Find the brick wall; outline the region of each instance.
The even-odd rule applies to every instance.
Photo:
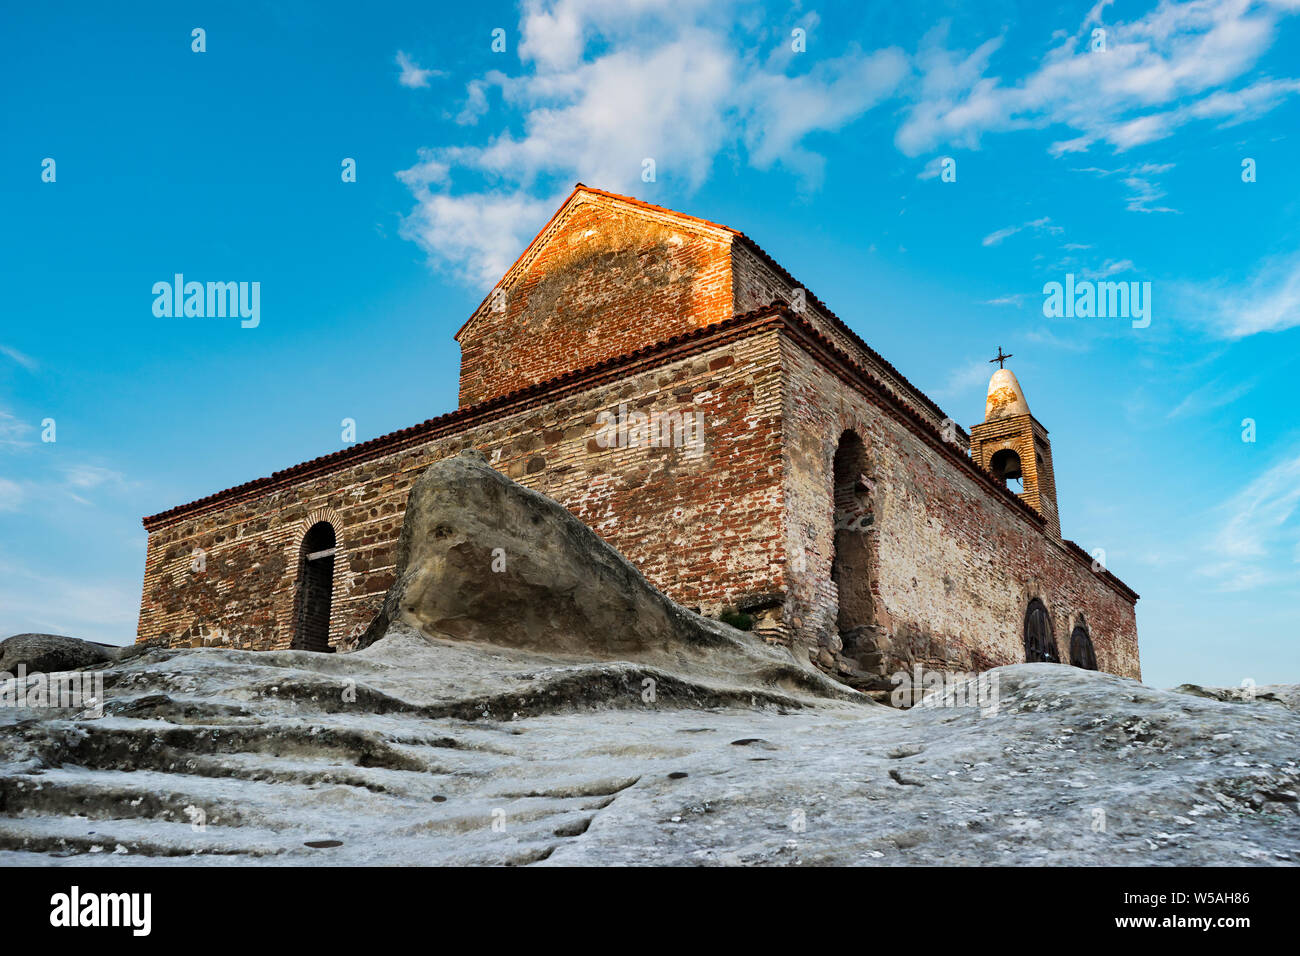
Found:
[[[865,443],[873,522],[869,538],[874,611],[884,639],[885,673],[919,662],[966,670],[1024,661],[1022,625],[1029,600],[1039,596],[1048,607],[1059,652],[1068,661],[1070,632],[1079,621],[1087,623],[1102,671],[1140,677],[1134,604],[1070,549],[1047,534],[1040,523],[933,445],[938,435],[929,442],[810,354],[811,347],[783,337],[782,356],[788,382],[784,415],[786,474],[786,533],[791,555],[790,593],[785,608],[786,623],[808,642],[811,655],[827,667],[838,648],[835,590],[830,577],[834,541],[832,464],[840,434],[852,428]]]
[[[337,468],[282,488],[153,525],[148,544],[138,639],[180,644],[207,643],[262,649],[289,647],[303,534],[318,521],[330,521],[337,535],[330,645],[370,622],[394,576],[395,548],[411,483],[430,463],[469,447],[479,448],[508,476],[558,500],[639,567],[646,576],[677,601],[711,614],[750,598],[779,592],[784,588],[779,510],[781,490],[779,332],[750,330],[746,337],[699,347],[696,354],[668,361],[646,362],[597,385],[547,397],[484,422],[459,426],[410,448]],[[618,412],[620,404],[647,412],[699,411],[705,414],[701,455],[684,448],[600,447],[598,415],[603,411]],[[205,571],[191,570],[195,548],[204,549]]]
[[[457,335],[462,351],[460,403],[463,408],[620,355],[730,317],[733,313],[729,251],[731,232],[671,214],[639,209],[609,198],[579,191]]]

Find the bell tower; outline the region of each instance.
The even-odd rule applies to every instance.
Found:
[[[999,363],[999,369],[993,373],[988,388],[984,421],[970,429],[971,456],[976,462],[1004,483],[1019,478],[1023,490],[1017,490],[1018,497],[1041,514],[1052,534],[1059,538],[1061,534],[1050,442],[1046,428],[1031,414],[1021,386],[1013,372],[1005,368],[1004,361],[1010,357],[999,348],[997,357],[990,361]]]

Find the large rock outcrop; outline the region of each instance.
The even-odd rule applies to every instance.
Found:
[[[361,641],[362,647],[381,637],[396,620],[430,633],[509,646],[572,652],[601,657],[682,646],[713,647],[734,643],[722,625],[686,611],[662,595],[623,557],[557,502],[510,480],[488,464],[483,454],[472,451],[433,464],[412,484],[398,545],[395,583],[388,594],[380,616]]]
[[[12,636],[0,642],[0,673],[17,674],[19,665],[24,665],[27,672],[54,673],[107,662],[117,659],[123,649],[89,642],[67,636],[35,633],[25,633]]]
[[[396,558],[396,580],[375,620],[357,644],[366,648],[396,628],[409,628],[426,635],[598,660],[619,659],[661,664],[691,662],[698,673],[746,679],[752,684],[779,684],[819,695],[849,697],[855,694],[810,666],[797,662],[786,649],[769,647],[753,636],[685,609],[663,595],[621,555],[557,502],[518,484],[491,467],[480,452],[469,451],[431,465],[411,487]]]

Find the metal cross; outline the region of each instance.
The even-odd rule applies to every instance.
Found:
[[[1004,368],[1004,361],[1014,356],[1010,354],[1003,354],[1001,347],[999,345],[997,357],[989,360],[990,363],[994,362],[998,362],[1000,368]]]

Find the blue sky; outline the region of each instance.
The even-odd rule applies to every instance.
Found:
[[[577,180],[723,222],[748,233],[964,426],[981,420],[989,357],[1002,345],[1053,445],[1063,530],[1136,589],[1144,676],[1151,684],[1300,681],[1300,424],[1296,416],[1300,346],[1300,0],[1160,3],[797,4],[564,0],[522,4],[183,4],[47,4],[10,7],[0,39],[0,264],[7,296],[0,329],[0,633],[51,631],[122,643],[134,638],[145,542],[140,517],[342,447],[340,420],[353,417],[361,441],[455,408],[459,351],[451,336]],[[1143,329],[1122,318],[1044,318],[1042,287],[1067,275],[1152,283],[1152,323]],[[193,279],[261,282],[260,320],[155,317],[151,286],[180,272]],[[936,174],[943,157],[956,160],[956,182]],[[357,182],[341,182],[341,162],[356,159]],[[193,28],[205,29],[206,51],[191,50]],[[1244,159],[1255,160],[1256,182],[1242,182]],[[44,159],[55,160],[55,182],[41,181]],[[55,420],[55,442],[42,441],[43,420]]]

